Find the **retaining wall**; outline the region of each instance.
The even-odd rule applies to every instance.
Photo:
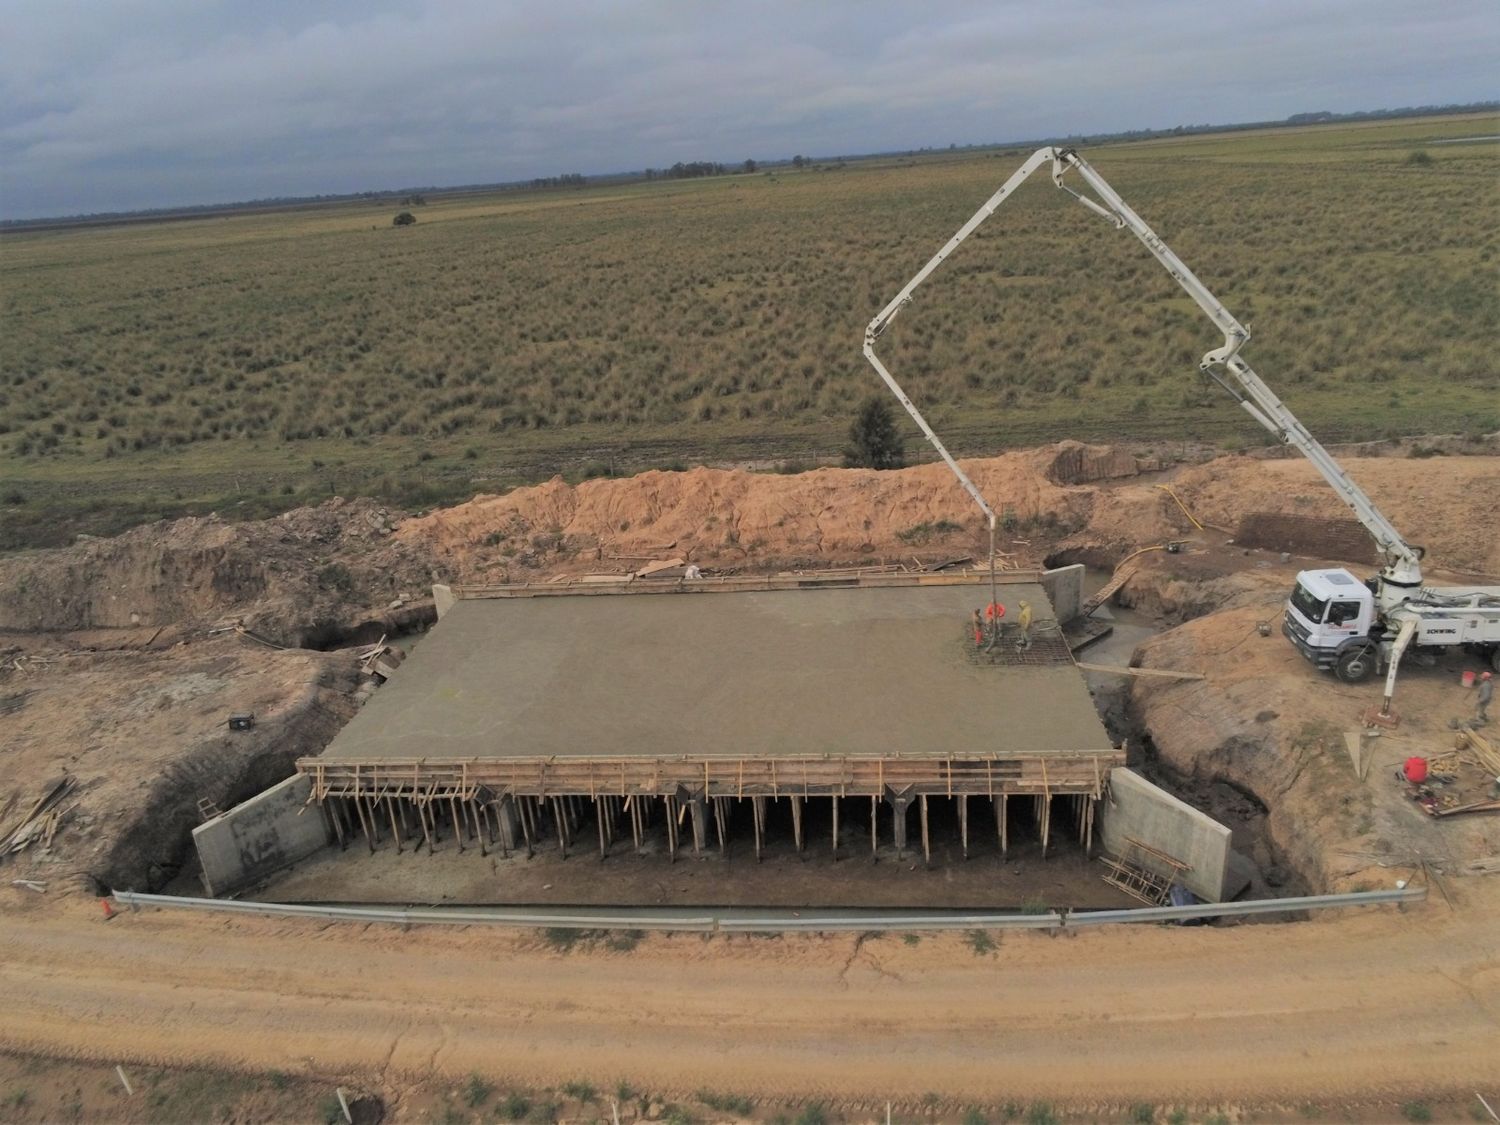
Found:
[[[193,838],[201,863],[204,886],[209,895],[223,895],[259,881],[329,845],[332,833],[320,806],[306,804],[311,792],[311,778],[299,773],[193,829]]]
[[[1124,857],[1163,876],[1173,877],[1173,869],[1136,849],[1132,852],[1129,840],[1134,839],[1192,866],[1177,878],[1202,901],[1214,903],[1223,901],[1229,868],[1231,830],[1125,767],[1112,769],[1108,796],[1101,806],[1102,821],[1100,838],[1103,848],[1112,855]]]

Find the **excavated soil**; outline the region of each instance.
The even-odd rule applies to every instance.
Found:
[[[707,468],[567,484],[559,479],[411,518],[364,501],[333,500],[270,520],[235,524],[211,516],[145,525],[117,537],[0,558],[0,629],[34,632],[169,625],[188,630],[231,618],[281,644],[321,646],[370,639],[431,620],[425,594],[433,581],[528,581],[592,572],[627,574],[653,559],[678,558],[710,569],[757,570],[878,562],[912,565],[988,551],[987,531],[979,514],[942,464],[890,472],[826,469],[786,476]],[[1268,514],[1343,517],[1340,504],[1305,462],[1231,457],[1173,469],[1115,448],[1066,442],[963,463],[1000,514],[1002,563],[1029,567],[1063,553],[1107,567],[1134,549],[1192,535],[1194,527],[1165,484],[1201,522],[1233,534],[1244,517]],[[1399,526],[1418,528],[1437,568],[1500,573],[1500,456],[1353,459],[1346,465]]]
[[[877,561],[914,566],[987,551],[987,534],[969,500],[940,464],[892,472],[825,469],[789,476],[703,468],[570,486],[558,480],[415,517],[341,499],[265,521],[233,525],[212,516],[143,526],[118,537],[0,559],[0,636],[0,721],[6,729],[0,759],[17,783],[2,799],[21,806],[63,769],[79,774],[78,809],[52,848],[61,867],[121,885],[156,885],[177,864],[200,797],[224,804],[287,771],[292,758],[322,746],[352,708],[353,663],[213,632],[235,622],[275,644],[328,648],[422,627],[433,618],[426,590],[432,581],[538,580],[590,572],[628,573],[651,559],[680,558],[719,571],[759,571]],[[1230,457],[1176,469],[1116,448],[1067,442],[964,464],[1002,515],[1002,565],[1082,560],[1107,567],[1141,546],[1187,540],[1185,554],[1151,553],[1118,599],[1167,624],[1278,601],[1290,578],[1265,570],[1275,558],[1228,544],[1236,524],[1254,514],[1338,515],[1338,504],[1303,462]],[[1500,570],[1500,456],[1399,458],[1354,458],[1347,466],[1400,524],[1419,528],[1439,566]],[[1158,746],[1222,746],[1240,736],[1231,709],[1212,731],[1175,733],[1160,715],[1150,717]],[[1267,676],[1325,688],[1278,639],[1266,645],[1282,660]],[[260,709],[259,731],[231,739],[222,727],[230,710]],[[1224,775],[1274,806],[1281,794],[1225,768]],[[1169,643],[1188,646],[1200,633],[1192,629]]]
[[[1441,874],[1463,877],[1470,862],[1500,853],[1500,821],[1490,815],[1434,819],[1422,812],[1393,774],[1407,756],[1435,757],[1454,748],[1454,723],[1473,717],[1473,691],[1461,686],[1461,671],[1485,666],[1477,656],[1454,655],[1427,667],[1410,659],[1403,667],[1395,698],[1401,726],[1372,740],[1364,778],[1357,777],[1343,734],[1362,730],[1364,714],[1380,702],[1381,682],[1348,686],[1311,668],[1278,632],[1281,603],[1295,564],[1260,572],[1259,591],[1247,583],[1238,596],[1242,605],[1201,617],[1149,639],[1136,650],[1139,667],[1201,672],[1201,682],[1140,678],[1132,681],[1130,710],[1156,761],[1192,784],[1226,784],[1253,797],[1266,811],[1265,828],[1277,858],[1308,881],[1315,892],[1389,886],[1397,876],[1410,877],[1424,862]],[[1465,767],[1450,792],[1462,803],[1486,797],[1488,779]],[[1273,624],[1271,637],[1259,636],[1261,622]]]
[[[0,758],[7,779],[5,823],[25,812],[55,779],[70,775],[76,784],[61,805],[67,811],[49,848],[36,844],[11,859],[10,878],[36,878],[58,891],[84,877],[82,888],[157,889],[173,876],[185,858],[191,828],[200,822],[200,799],[225,809],[289,775],[296,757],[320,751],[354,711],[355,662],[350,654],[274,650],[234,634],[151,648],[143,646],[150,633],[119,631],[112,635],[12,639],[24,642],[6,647],[0,635],[0,698],[10,700]],[[227,730],[230,713],[253,713],[255,728],[241,733]]]

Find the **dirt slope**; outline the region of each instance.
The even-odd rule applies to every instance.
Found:
[[[1361,458],[1342,461],[1348,473],[1412,543],[1427,546],[1433,566],[1500,576],[1500,456],[1420,458]],[[1200,519],[1233,529],[1244,515],[1261,512],[1347,519],[1351,514],[1309,463],[1302,459],[1268,460],[1226,456],[1179,472],[1171,484]]]
[[[978,957],[958,935],[929,936],[913,947],[893,938],[791,937],[777,941],[649,935],[632,953],[552,952],[534,936],[487,929],[435,932],[140,912],[103,924],[90,909],[12,911],[8,887],[0,920],[6,1017],[0,1024],[0,1047],[119,1063],[204,1062],[244,1068],[354,1073],[393,1096],[413,1077],[440,1074],[540,1083],[587,1080],[606,1090],[623,1078],[638,1088],[681,1095],[700,1089],[911,1105],[932,1089],[955,1099],[1062,1101],[1086,1111],[1146,1100],[1209,1107],[1243,1098],[1292,1104],[1310,1097],[1389,1105],[1430,1091],[1470,1091],[1494,1080],[1494,1046],[1500,1034],[1500,943],[1494,897],[1467,896],[1453,912],[1440,899],[1402,913],[1388,907],[1290,927],[1123,928],[1064,937],[1007,933],[994,953]]]
[[[115,538],[0,559],[0,630],[48,631],[211,622],[232,615],[283,643],[302,644],[369,620],[373,640],[383,628],[402,625],[389,606],[397,597],[420,598],[433,581],[513,581],[598,571],[625,574],[649,558],[682,557],[706,567],[759,569],[940,558],[986,550],[986,529],[973,504],[941,464],[890,472],[826,469],[788,476],[706,468],[568,485],[560,479],[408,519],[364,501],[333,501],[266,521],[232,524],[210,517],[147,525]],[[1183,536],[1192,526],[1160,484],[1166,481],[1201,519],[1233,530],[1243,516],[1259,513],[1343,516],[1337,500],[1304,462],[1228,457],[1173,471],[1115,448],[1064,442],[964,463],[1002,518],[1001,548],[1015,565],[1033,565],[1060,549],[1072,549],[1105,566],[1139,546]],[[1398,524],[1429,548],[1435,566],[1500,573],[1500,456],[1352,459],[1345,464]]]
[[[1473,690],[1461,687],[1460,670],[1486,667],[1478,656],[1453,655],[1434,668],[1409,660],[1403,666],[1394,701],[1402,723],[1369,744],[1370,763],[1362,780],[1356,777],[1344,740],[1345,731],[1359,732],[1365,711],[1380,704],[1383,681],[1349,686],[1315,670],[1279,634],[1280,605],[1297,564],[1272,567],[1236,584],[1232,607],[1203,616],[1147,640],[1135,654],[1140,666],[1202,673],[1201,682],[1138,678],[1131,683],[1131,708],[1137,722],[1151,737],[1160,760],[1177,774],[1198,781],[1227,781],[1268,807],[1267,830],[1285,861],[1319,890],[1338,891],[1385,882],[1424,860],[1450,875],[1460,875],[1466,863],[1500,852],[1500,822],[1484,815],[1435,820],[1422,813],[1391,776],[1400,762],[1412,755],[1432,758],[1454,748],[1453,722],[1473,717]],[[1467,801],[1484,799],[1488,779],[1467,766],[1459,788]],[[1148,573],[1137,581],[1147,587],[1172,578]],[[1267,620],[1274,626],[1270,637],[1260,637],[1256,625]]]
[[[0,646],[0,766],[7,780],[0,792],[14,806],[1,823],[29,809],[50,780],[69,774],[76,784],[62,805],[69,810],[49,849],[36,844],[9,861],[9,878],[26,876],[62,886],[81,875],[107,887],[157,888],[176,871],[203,798],[225,809],[288,775],[296,756],[319,752],[354,711],[355,662],[350,654],[271,650],[234,634],[156,649],[126,647],[131,631],[120,631],[113,648],[92,650],[65,636],[30,644],[23,650]],[[257,725],[249,732],[229,732],[226,719],[234,712],[254,713]],[[133,634],[137,647],[151,633]]]

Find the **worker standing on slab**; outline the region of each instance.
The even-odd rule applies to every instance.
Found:
[[[1492,672],[1486,671],[1481,674],[1476,701],[1476,725],[1487,725],[1488,719],[1487,710],[1493,698],[1494,686]]]
[[[1029,631],[1032,623],[1032,609],[1028,601],[1019,601],[1018,626],[1020,635],[1017,641],[1017,647],[1023,650],[1030,647]]]

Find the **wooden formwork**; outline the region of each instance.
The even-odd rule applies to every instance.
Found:
[[[951,758],[923,756],[870,758],[793,756],[757,759],[592,757],[567,758],[425,759],[299,759],[296,769],[312,778],[312,798],[395,796],[422,799],[474,799],[482,788],[491,796],[584,797],[677,796],[685,792],[704,797],[883,797],[893,793],[905,796],[1100,796],[1111,768],[1125,764],[1124,749],[1063,754]]]
[[[622,575],[614,580],[602,577],[557,582],[500,584],[454,584],[446,587],[457,600],[578,595],[697,593],[775,591],[817,589],[982,585],[991,581],[988,569],[970,569],[961,571],[925,572],[865,572],[837,571],[800,574],[715,576],[692,579],[640,579]],[[1033,569],[998,570],[993,580],[998,584],[1038,584],[1042,573]]]

